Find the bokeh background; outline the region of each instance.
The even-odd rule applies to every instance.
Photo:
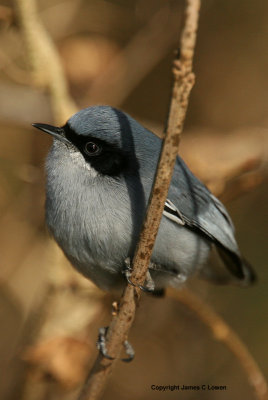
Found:
[[[0,399],[75,399],[88,369],[96,356],[95,342],[99,327],[109,323],[112,297],[105,295],[71,269],[60,252],[48,237],[44,221],[44,160],[52,139],[31,128],[31,122],[63,123],[73,110],[95,104],[109,104],[123,109],[158,134],[162,134],[166,120],[172,81],[171,67],[183,24],[184,1],[178,0],[63,0],[9,1],[0,0],[0,216],[1,220],[0,241]],[[181,154],[192,169],[226,204],[236,226],[237,238],[243,253],[256,269],[259,279],[255,286],[247,289],[214,286],[195,280],[188,285],[221,315],[243,340],[266,376],[268,372],[267,263],[267,207],[268,201],[267,178],[268,129],[267,107],[268,101],[268,3],[258,0],[207,0],[202,3],[194,66],[197,80],[192,92],[180,149]],[[209,330],[187,307],[172,299],[156,299],[143,295],[130,339],[136,351],[136,360],[128,365],[118,363],[103,399],[179,399],[253,399],[254,395],[241,365],[225,346],[214,340]],[[151,390],[151,385],[227,385],[227,391],[185,392],[157,392]],[[51,82],[58,76],[54,63],[62,66],[68,90],[67,94]],[[53,52],[43,51],[47,38],[52,41]]]

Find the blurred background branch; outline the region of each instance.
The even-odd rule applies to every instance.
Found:
[[[180,291],[169,288],[166,295],[179,301],[195,313],[200,320],[210,329],[215,339],[224,343],[239,361],[246,374],[255,394],[257,400],[268,400],[268,390],[267,383],[258,365],[245,345],[225,321],[208,305],[190,291],[185,289]]]
[[[50,37],[43,26],[38,14],[36,0],[16,0],[17,13],[24,42],[27,53],[27,58],[30,68],[32,83],[38,87],[45,88],[49,90],[52,108],[55,121],[61,123],[66,122],[64,121],[77,110],[72,99],[69,95],[64,70],[58,53]]]

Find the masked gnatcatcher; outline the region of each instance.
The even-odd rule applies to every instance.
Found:
[[[126,260],[132,258],[139,236],[154,177],[161,148],[162,140],[125,113],[109,106],[94,106],[80,111],[71,117],[62,128],[44,124],[32,124],[37,128],[53,136],[54,141],[46,162],[47,179],[46,194],[46,220],[49,230],[74,267],[103,290],[114,290],[124,288],[125,278],[122,272],[125,268]],[[241,256],[234,235],[234,227],[224,206],[191,172],[179,156],[177,158],[174,171],[156,241],[154,247],[145,285],[152,291],[170,286],[177,287],[194,274],[217,283],[227,283],[232,282],[244,285],[250,284],[254,279],[254,274],[250,266]]]

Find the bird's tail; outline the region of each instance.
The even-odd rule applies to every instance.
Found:
[[[219,247],[213,244],[212,246],[210,257],[207,264],[200,272],[200,277],[207,280],[211,281],[214,283],[223,285],[226,284],[233,284],[245,287],[249,286],[255,283],[257,279],[256,275],[252,267],[244,258],[237,255],[224,248]]]

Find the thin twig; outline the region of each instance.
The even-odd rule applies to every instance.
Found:
[[[196,314],[203,323],[209,327],[216,339],[226,345],[235,356],[240,363],[246,374],[249,382],[253,388],[255,393],[256,399],[261,400],[268,400],[268,390],[267,383],[258,365],[244,344],[238,336],[224,320],[207,304],[201,299],[195,295],[190,291],[186,289],[181,290],[167,289],[167,296],[169,297],[178,300],[196,313]]]
[[[194,82],[194,76],[192,72],[192,59],[193,59],[200,4],[200,0],[187,0],[186,5],[186,17],[181,39],[181,53],[180,60],[176,60],[174,64],[174,84],[168,121],[168,126],[162,149],[155,180],[150,199],[143,227],[138,245],[136,249],[133,261],[133,272],[131,278],[132,282],[138,284],[144,284],[146,274],[158,229],[161,221],[162,214],[178,151],[178,147],[187,108],[189,95]],[[107,350],[110,356],[116,359],[119,358],[122,348],[122,344],[126,340],[130,328],[134,320],[136,305],[136,298],[135,293],[139,294],[139,290],[128,284],[121,299],[118,312],[113,318],[109,327],[107,335]],[[79,396],[79,400],[92,400],[99,399],[105,388],[108,378],[112,371],[115,362],[99,355],[91,372]]]

